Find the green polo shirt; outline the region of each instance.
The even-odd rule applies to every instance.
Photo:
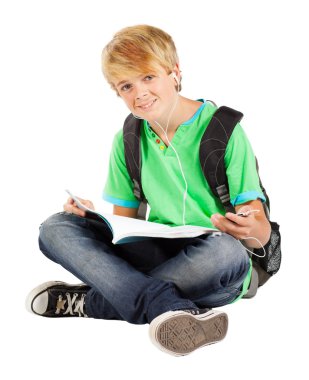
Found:
[[[142,179],[142,187],[150,208],[149,221],[176,226],[183,224],[184,205],[183,200],[185,189],[187,183],[187,196],[185,202],[185,224],[213,227],[210,218],[212,214],[217,213],[226,214],[221,204],[214,196],[205,178],[200,165],[199,154],[200,141],[216,108],[212,103],[203,101],[195,114],[188,120],[179,126],[168,148],[145,121],[141,133]],[[241,126],[237,124],[228,143],[224,157],[229,187],[231,202],[234,206],[256,199],[265,200],[260,187],[253,150]],[[124,153],[123,132],[121,129],[115,136],[110,157],[109,170],[102,198],[115,205],[132,208],[136,208],[140,205],[133,193],[133,184],[126,168]],[[244,281],[241,294],[234,301],[240,299],[246,292],[250,283],[252,264],[250,259],[250,268]],[[183,179],[182,170],[185,177]]]
[[[150,208],[149,221],[176,226],[183,224],[183,199],[186,185],[180,169],[179,158],[187,185],[187,196],[185,202],[185,224],[213,227],[210,218],[212,214],[217,213],[225,214],[224,209],[219,201],[214,197],[202,171],[199,158],[200,140],[216,108],[211,102],[203,102],[193,117],[180,125],[171,141],[171,145],[167,147],[145,121],[141,134],[142,177],[142,187]],[[254,154],[250,144],[241,126],[237,124],[229,141],[224,158],[229,186],[231,202],[233,206],[257,199],[265,200],[259,184],[259,179],[257,174]],[[121,129],[114,138],[110,159],[108,175],[102,198],[118,206],[137,208],[139,204],[133,193],[133,185],[126,168],[124,153],[123,133]]]

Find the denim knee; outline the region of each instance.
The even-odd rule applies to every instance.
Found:
[[[247,274],[250,267],[249,258],[245,249],[240,242],[231,236],[226,234],[215,234],[198,237],[189,244],[174,257],[150,272],[151,276],[167,281],[172,281],[182,293],[184,295],[192,299],[218,292],[231,287],[240,286]]]
[[[73,223],[77,223],[82,225],[86,225],[87,221],[86,219],[64,212],[60,212],[53,215],[48,218],[40,225],[38,242],[39,240],[39,247],[42,253],[50,259],[56,262],[58,262],[52,253],[52,252],[56,252],[54,248],[58,246],[63,238],[64,227],[69,227],[69,225]]]
[[[227,286],[231,282],[246,275],[249,268],[249,258],[245,248],[239,241],[230,235],[226,234],[215,234],[197,239],[197,244],[190,247],[188,247],[187,254],[188,258],[187,263],[187,271],[196,279],[200,278],[201,282],[205,280],[205,274],[210,281],[212,277],[218,281],[218,278],[222,286]]]
[[[229,303],[239,295],[243,282],[247,275],[250,266],[249,257],[245,248],[238,240],[227,234],[222,234],[219,236],[208,236],[204,241],[200,241],[190,257],[192,264],[187,267],[188,272],[183,278],[179,280],[179,286],[183,293],[198,304],[207,305],[211,307],[220,306]]]
[[[233,281],[233,275],[235,280],[242,277],[243,277],[247,274],[249,267],[249,257],[245,248],[237,239],[228,234],[223,234],[220,236],[212,236],[208,239],[216,239],[216,246],[212,260],[213,265],[216,265],[217,271],[223,274],[222,278],[226,277],[227,283],[229,279]]]

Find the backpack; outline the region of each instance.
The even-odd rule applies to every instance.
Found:
[[[242,113],[226,106],[222,106],[215,111],[201,139],[199,152],[201,167],[205,177],[213,193],[221,202],[226,212],[236,212],[230,202],[228,182],[224,162],[225,151],[230,137],[236,125],[243,117]],[[278,224],[269,220],[270,201],[265,189],[259,176],[260,185],[266,200],[263,204],[265,213],[271,225],[271,234],[270,239],[264,247],[266,256],[262,248],[257,249],[253,249],[254,255],[250,254],[253,266],[252,269],[251,282],[245,298],[251,298],[256,294],[258,287],[263,285],[272,276],[279,270],[281,262],[281,238]],[[136,197],[141,203],[138,212],[138,218],[145,219],[147,207],[147,201],[142,190],[141,177],[140,129],[143,124],[143,120],[137,119],[131,114],[125,120],[123,128],[123,137],[126,166],[134,186],[133,190]],[[256,160],[257,173],[259,175],[257,158]]]

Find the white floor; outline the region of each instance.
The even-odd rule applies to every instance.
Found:
[[[1,278],[0,307],[1,377],[7,380],[13,379],[52,380],[62,378],[78,379],[133,378],[166,379],[262,379],[281,378],[308,379],[308,323],[307,310],[308,245],[306,241],[308,182],[307,139],[304,132],[307,127],[308,73],[309,62],[306,53],[308,25],[302,0],[273,2],[218,1],[198,0],[191,4],[171,1],[163,5],[136,0],[112,3],[107,10],[102,1],[13,1],[0,4],[1,66],[0,74],[1,124],[0,174],[1,208]],[[49,215],[60,210],[66,198],[65,187],[79,195],[93,200],[108,211],[109,206],[98,201],[106,176],[108,155],[114,133],[120,128],[127,111],[105,83],[100,72],[100,50],[119,28],[138,23],[154,24],[170,32],[178,45],[183,71],[183,95],[191,97],[204,97],[239,109],[245,113],[243,125],[259,159],[262,178],[272,200],[272,217],[281,224],[283,255],[282,269],[259,293],[254,300],[244,300],[224,308],[230,319],[228,335],[223,342],[205,348],[185,357],[175,358],[161,352],[150,343],[147,326],[135,326],[120,322],[85,319],[45,319],[29,314],[23,306],[28,292],[39,283],[49,280],[77,281],[74,277],[42,256],[37,246],[38,226]]]
[[[164,378],[168,376],[176,376],[181,379],[202,374],[219,378],[260,379],[262,371],[267,374],[267,378],[283,376],[305,379],[308,372],[306,363],[307,357],[306,343],[308,339],[307,316],[304,309],[304,303],[301,296],[295,296],[287,285],[287,271],[283,266],[282,273],[264,288],[255,299],[241,301],[233,305],[223,308],[229,315],[229,333],[223,342],[203,348],[186,357],[175,358],[160,351],[152,345],[148,337],[148,326],[136,326],[121,322],[76,318],[52,320],[38,317],[26,312],[23,307],[24,298],[28,290],[34,285],[47,279],[71,279],[61,269],[50,267],[38,258],[31,262],[32,268],[26,269],[28,276],[21,277],[7,276],[16,281],[8,287],[6,280],[3,285],[1,323],[2,359],[2,370],[6,369],[8,374],[5,378],[13,379],[24,373],[25,378],[42,379],[67,378],[103,378],[113,373],[118,378],[130,376],[143,377],[144,372],[148,370],[150,379]]]

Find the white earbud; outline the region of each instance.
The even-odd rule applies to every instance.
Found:
[[[178,87],[179,85],[179,81],[177,76],[173,71],[172,74],[173,78],[176,80]]]

